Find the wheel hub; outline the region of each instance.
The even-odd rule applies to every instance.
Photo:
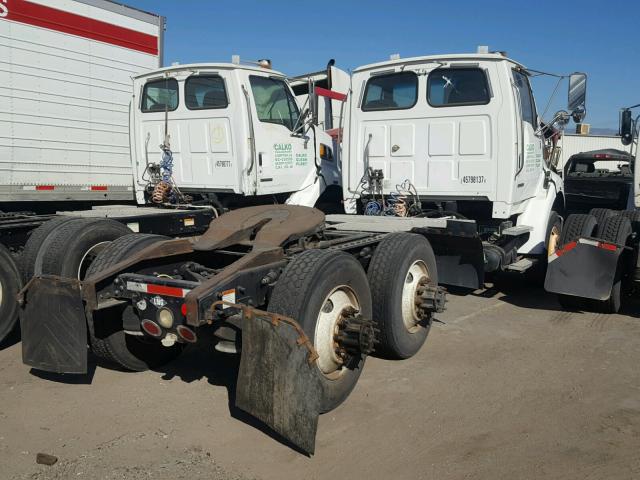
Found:
[[[411,265],[405,277],[402,294],[402,319],[406,329],[411,333],[417,332],[420,327],[420,322],[424,319],[416,300],[419,296],[418,292],[422,285],[426,284],[429,280],[429,273],[426,265],[423,261],[418,260]]]
[[[442,287],[430,285],[427,280],[420,283],[420,287],[416,291],[416,298],[415,302],[417,310],[421,320],[430,319],[434,313],[442,313],[446,308],[447,299],[446,296],[446,290]]]
[[[374,351],[376,334],[378,330],[374,326],[374,321],[365,319],[356,309],[348,309],[339,325],[339,330],[335,338],[337,345],[336,353],[345,361],[349,358],[361,355],[369,355]]]

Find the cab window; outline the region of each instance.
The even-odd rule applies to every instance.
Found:
[[[416,74],[412,72],[401,72],[397,73],[374,76],[369,79],[366,85],[362,106],[362,111],[373,111],[406,109],[412,108],[416,104],[418,92],[418,78]]]
[[[299,114],[299,110],[297,105],[285,82],[281,80],[268,77],[256,76],[250,76],[250,82],[258,117],[261,122],[280,124],[292,131],[298,122]]]
[[[172,111],[177,109],[179,100],[178,91],[178,82],[172,78],[166,78],[164,79],[151,81],[146,83],[143,89],[142,101],[141,108],[142,112],[153,112]]]
[[[464,106],[467,105],[481,105],[488,104],[490,100],[490,93],[486,73],[481,68],[439,68],[430,73],[427,82],[427,99],[429,104],[434,107]]]
[[[198,75],[187,78],[185,85],[185,103],[188,109],[192,110],[225,108],[229,105],[224,80],[218,75]]]
[[[513,75],[514,83],[518,92],[521,111],[523,121],[530,123],[534,130],[537,128],[536,123],[537,125],[536,119],[537,115],[529,82],[527,76],[521,72],[513,69]]]

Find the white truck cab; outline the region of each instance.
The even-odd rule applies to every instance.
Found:
[[[529,233],[516,247],[518,255],[542,255],[548,242],[549,222],[556,218],[552,211],[562,212],[564,203],[562,180],[551,162],[546,161],[550,156],[545,144],[545,131],[538,116],[527,69],[519,63],[499,53],[478,53],[399,58],[356,68],[352,76],[352,93],[349,98],[345,126],[343,182],[346,211],[367,213],[368,202],[378,200],[383,214],[387,203],[395,202],[399,197],[419,202],[419,215],[440,216],[449,214],[475,220],[483,240],[509,229],[508,234]],[[411,186],[415,195],[408,199],[402,184]]]
[[[210,196],[225,207],[265,202],[265,196],[274,197],[277,201],[314,207],[328,186],[340,187],[341,177],[333,154],[331,137],[304,117],[284,75],[266,66],[231,63],[210,63],[173,66],[146,73],[135,77],[131,127],[131,141],[138,202],[143,204],[160,178],[171,179],[180,192],[198,198]],[[162,162],[168,150],[169,164]]]

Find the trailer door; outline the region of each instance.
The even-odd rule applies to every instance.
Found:
[[[306,139],[298,135],[294,135],[300,116],[299,108],[289,87],[283,78],[253,75],[249,75],[249,80],[256,121],[254,125],[258,180],[257,191],[258,195],[298,191],[306,186],[300,185],[314,166],[314,138]]]

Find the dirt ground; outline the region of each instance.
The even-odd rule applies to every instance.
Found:
[[[438,319],[423,350],[411,360],[397,362],[369,359],[357,388],[344,405],[320,418],[315,456],[308,458],[277,441],[229,405],[228,386],[233,384],[235,361],[206,347],[193,348],[164,372],[124,373],[99,366],[85,378],[40,375],[21,364],[20,344],[14,341],[0,349],[0,479],[323,479],[327,478],[378,479],[640,479],[640,303],[631,304],[622,315],[561,312],[553,296],[513,280],[506,291],[492,290],[476,295],[450,296],[449,310]],[[53,467],[35,464],[37,452],[53,454],[60,459]]]

